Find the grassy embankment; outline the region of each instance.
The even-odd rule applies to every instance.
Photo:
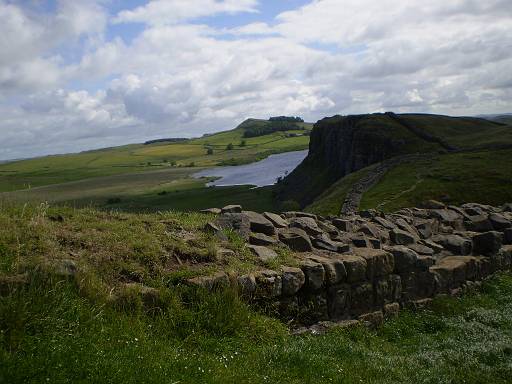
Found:
[[[15,207],[2,205],[0,216],[0,382],[11,383],[44,382],[70,383],[91,382],[132,383],[269,383],[509,383],[512,376],[512,277],[505,274],[486,283],[481,293],[474,293],[462,298],[438,298],[429,312],[405,312],[376,331],[363,329],[335,330],[324,336],[289,336],[284,324],[252,309],[231,291],[209,294],[189,288],[180,283],[184,277],[218,267],[248,270],[258,267],[249,255],[245,255],[235,237],[230,242],[237,257],[223,261],[215,259],[215,240],[196,231],[209,217],[197,214],[170,214],[137,215],[41,207]],[[144,306],[135,288],[123,290],[124,283],[139,281],[160,291],[158,306]],[[76,260],[78,271],[74,278],[59,278],[50,265],[63,258]],[[28,284],[16,290],[5,290],[6,278],[23,272],[28,275]],[[283,254],[280,263],[292,262],[292,256]],[[176,259],[177,254],[182,260],[182,266]]]
[[[477,202],[494,205],[501,205],[512,200],[512,161],[512,150],[501,150],[481,151],[440,155],[431,159],[402,164],[391,170],[384,176],[380,182],[363,195],[360,209],[376,208],[383,211],[390,212],[406,207],[413,207],[431,199],[440,200],[450,204],[458,205],[468,202]],[[368,167],[344,177],[334,184],[305,209],[318,214],[339,214],[344,200],[353,183],[363,177],[371,167]]]
[[[68,155],[50,156],[0,165],[0,191],[19,201],[48,201],[54,203],[66,203],[79,206],[91,204],[105,206],[108,200],[114,198],[122,202],[113,207],[125,209],[158,210],[170,209],[195,210],[211,206],[213,200],[222,197],[221,202],[237,203],[240,199],[252,208],[262,210],[272,208],[272,199],[267,190],[256,193],[245,187],[237,187],[220,189],[204,188],[205,181],[191,178],[192,174],[205,167],[248,163],[265,158],[270,154],[307,149],[310,137],[306,135],[312,127],[311,123],[300,123],[306,131],[286,131],[250,138],[243,138],[245,128],[266,124],[265,120],[248,120],[235,129],[200,138],[177,143],[157,143],[149,145],[138,144]],[[234,148],[227,149],[230,142]],[[301,134],[293,138],[292,134]]]
[[[405,207],[414,207],[430,199],[440,200],[450,204],[459,204],[467,202],[477,202],[498,205],[512,201],[512,149],[512,127],[493,123],[482,123],[482,120],[470,118],[452,118],[444,116],[422,115],[400,115],[401,119],[413,126],[443,140],[453,146],[464,151],[455,153],[439,153],[431,159],[402,164],[389,171],[380,182],[363,195],[360,209],[378,208],[384,211],[392,211]],[[365,168],[339,180],[328,188],[306,209],[320,214],[338,214],[351,185],[365,175],[370,168]],[[432,152],[427,148],[417,147],[413,152]]]

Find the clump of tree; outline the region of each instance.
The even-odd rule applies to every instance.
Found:
[[[214,154],[213,148],[209,147],[211,148],[207,148],[207,155],[213,155],[213,152]]]
[[[240,143],[240,147],[245,147],[246,145],[246,140],[242,140]]]
[[[278,116],[276,117],[270,117],[269,120],[271,122],[288,122],[303,123],[304,121],[301,117],[295,116],[297,117],[291,116]]]
[[[264,124],[254,125],[245,128],[244,135],[245,138],[256,137],[270,134],[276,132],[288,131],[293,130],[303,130],[305,128],[298,124],[304,121],[299,117],[282,117],[275,117],[271,118],[268,122]]]
[[[226,150],[232,150],[234,149],[234,145],[231,143],[230,143],[226,146]]]

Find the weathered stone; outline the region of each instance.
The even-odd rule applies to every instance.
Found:
[[[374,238],[369,238],[368,240],[372,248],[377,249],[381,249],[382,247],[382,245],[381,240]]]
[[[322,264],[308,259],[302,262],[300,266],[305,276],[305,283],[304,288],[310,291],[315,291],[319,290],[324,286],[325,278],[325,272],[324,268]]]
[[[384,218],[377,216],[378,217],[374,217],[373,220],[375,222],[383,227],[388,230],[392,230],[396,228],[396,225],[394,224],[390,221]]]
[[[384,311],[384,316],[386,319],[393,318],[398,316],[400,311],[400,307],[399,303],[390,303],[385,305],[384,304],[383,313]]]
[[[408,247],[420,255],[433,256],[435,252],[434,251],[433,249],[422,244],[412,244],[408,246]]]
[[[415,220],[415,227],[421,238],[426,239],[431,237],[434,232],[438,229],[434,222],[434,220],[430,220],[423,219],[419,220]]]
[[[218,272],[213,275],[209,276],[200,276],[192,278],[187,280],[187,283],[190,285],[201,287],[210,291],[214,289],[227,287],[231,284],[228,275],[224,272]]]
[[[256,289],[256,280],[254,275],[253,274],[249,274],[247,275],[243,275],[238,277],[237,280],[239,290],[241,294],[247,296],[251,296],[255,293]]]
[[[350,290],[350,309],[351,313],[356,314],[361,314],[366,312],[373,307],[373,288],[372,284],[368,283],[363,283],[361,284],[353,285]]]
[[[508,228],[504,230],[503,235],[503,243],[507,245],[512,244],[512,228]]]
[[[312,239],[312,243],[315,248],[332,252],[341,253],[346,252],[349,250],[349,246],[345,244],[327,239],[323,238],[318,238],[320,239]]]
[[[389,288],[390,298],[389,296],[390,301],[400,301],[402,296],[402,281],[401,276],[391,274],[393,275],[389,275],[388,279],[389,283]]]
[[[223,260],[229,257],[234,257],[236,254],[233,250],[221,247],[220,247],[216,249],[217,260]]]
[[[325,291],[321,291],[319,292],[309,293],[299,296],[299,302],[300,310],[299,319],[302,323],[307,324],[317,323],[318,321],[327,320],[329,319],[328,308],[327,296]]]
[[[250,227],[250,222],[248,216],[244,214],[240,213],[224,213],[216,218],[215,224],[222,229],[228,230],[232,230],[236,232],[245,239],[249,239],[248,238],[251,232]]]
[[[264,262],[267,262],[277,258],[277,254],[275,251],[264,246],[253,245],[249,245],[247,246],[256,257],[260,260]]]
[[[441,245],[429,239],[423,239],[425,240],[420,240],[420,244],[424,245],[430,248],[434,251],[434,254],[437,254],[443,251],[444,249],[445,248]]]
[[[273,237],[271,237],[262,233],[252,233],[249,238],[249,243],[253,245],[266,246],[273,245],[277,243],[278,241]]]
[[[267,219],[277,228],[285,228],[288,226],[288,222],[280,216],[276,214],[270,212],[266,212],[262,215]]]
[[[307,217],[298,217],[290,219],[290,228],[297,228],[301,229],[311,236],[317,236],[322,234],[323,232],[318,226],[315,220],[311,218]]]
[[[399,230],[405,231],[408,234],[413,237],[415,241],[417,241],[421,238],[417,230],[413,225],[408,222],[413,221],[414,221],[414,219],[410,217],[404,218],[403,216],[396,219],[396,226],[397,224]]]
[[[439,290],[439,278],[436,274],[429,270],[430,271],[418,271],[402,276],[402,292],[403,300],[406,301],[412,300],[421,297],[432,297]]]
[[[502,260],[502,265],[500,266],[504,269],[510,269],[512,265],[512,245],[505,245],[500,249],[499,254],[500,255]]]
[[[461,223],[462,223],[462,216],[456,212],[452,210],[448,209],[435,209],[430,211],[432,216],[433,217],[438,219],[446,225],[450,226],[454,228],[459,228]]]
[[[307,258],[317,263],[322,264],[325,272],[325,281],[327,285],[334,285],[346,281],[347,275],[346,269],[342,259],[338,257],[329,257],[311,256]]]
[[[467,218],[464,222],[467,230],[475,232],[485,232],[492,231],[493,227],[487,215],[481,215],[477,216],[471,216]]]
[[[287,211],[289,212],[284,212],[283,215],[287,218],[294,218],[303,217],[310,218],[316,221],[318,217],[317,216],[317,215],[305,212],[291,211]]]
[[[282,272],[282,296],[292,296],[296,294],[302,287],[305,283],[305,274],[301,269],[297,268],[287,267],[283,267]]]
[[[347,310],[349,306],[350,288],[348,285],[337,285],[328,287],[327,294],[327,301],[329,317],[332,319],[341,319],[347,315]]]
[[[373,288],[374,306],[378,307],[382,307],[385,303],[389,301],[391,288],[389,282],[389,277],[384,277],[375,280],[373,284]]]
[[[218,215],[222,213],[222,210],[218,208],[209,208],[200,211],[201,213],[210,214]]]
[[[350,220],[340,219],[334,219],[332,222],[333,225],[340,230],[346,232],[352,232],[353,226],[352,222]]]
[[[438,275],[441,288],[444,292],[448,291],[453,288],[461,285],[466,279],[466,263],[459,257],[448,257],[441,260],[435,265],[430,268],[430,271],[435,274]]]
[[[371,245],[368,238],[365,235],[361,234],[354,234],[356,235],[351,235],[351,240],[353,245],[357,248],[369,248],[372,246]]]
[[[418,254],[413,250],[407,247],[398,245],[400,246],[394,246],[386,247],[385,250],[389,252],[393,255],[394,259],[394,270],[399,273],[411,271],[415,268],[418,258]]]
[[[375,328],[380,327],[383,323],[384,319],[383,312],[381,311],[375,311],[375,312],[363,314],[364,315],[359,316],[358,320],[364,323],[373,328]]]
[[[447,250],[452,253],[458,255],[468,255],[471,253],[472,245],[471,241],[458,235],[437,235],[433,237],[433,240],[441,245]]]
[[[415,243],[416,239],[412,234],[399,229],[394,229],[389,232],[390,238],[392,242],[398,245],[406,245]]]
[[[502,233],[496,231],[484,232],[486,233],[479,234],[473,237],[473,253],[476,255],[484,255],[488,256],[493,255],[498,253],[501,247],[502,243]]]
[[[271,270],[259,271],[255,276],[256,284],[256,290],[255,294],[257,297],[266,299],[273,298],[280,296],[282,292],[282,279],[280,275],[275,271]]]
[[[339,257],[343,261],[347,274],[347,281],[350,283],[361,281],[365,279],[366,275],[367,264],[365,259],[359,256],[351,255],[343,255]]]
[[[358,230],[358,232],[373,238],[380,239],[380,231],[377,226],[370,224],[372,223],[366,223],[361,226]]]
[[[267,219],[262,215],[258,213],[250,211],[244,211],[243,214],[247,216],[250,224],[250,228],[253,232],[266,234],[271,236],[275,234],[275,228],[271,221]]]
[[[435,261],[433,257],[429,256],[419,256],[416,262],[416,268],[420,271],[428,271],[430,267],[434,265]]]
[[[425,309],[431,306],[433,301],[431,298],[423,298],[425,299],[414,300],[407,303],[406,307],[411,310],[416,311],[424,310]]]
[[[489,215],[489,220],[491,223],[493,228],[498,231],[504,230],[504,229],[512,227],[512,225],[511,221],[507,220],[503,215],[496,213],[494,213]]]
[[[298,252],[307,252],[313,250],[312,246],[311,241],[309,237],[306,232],[298,228],[288,228],[290,229],[281,230],[279,233],[279,239],[291,249]]]
[[[339,230],[333,225],[327,222],[320,221],[317,223],[319,228],[324,232],[329,234],[331,236],[336,236],[339,234]]]
[[[428,209],[445,209],[446,207],[444,203],[434,200],[430,200],[426,202],[422,205],[422,207]]]
[[[215,223],[209,222],[205,225],[204,230],[207,232],[215,234],[216,233],[221,231],[221,228],[217,225]]]
[[[221,213],[241,213],[242,211],[242,207],[239,205],[228,205],[221,209]]]
[[[354,250],[355,254],[365,259],[367,266],[366,270],[367,278],[371,280],[376,277],[386,275],[392,273],[394,266],[394,259],[392,254],[383,250],[379,250],[367,248],[358,248]]]

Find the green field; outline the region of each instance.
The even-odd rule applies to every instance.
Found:
[[[182,284],[183,279],[218,268],[247,272],[261,266],[254,256],[244,251],[236,237],[230,238],[229,247],[237,253],[236,257],[218,258],[215,251],[218,240],[198,230],[211,218],[207,215],[166,212],[146,215],[41,206],[14,206],[2,203],[0,212],[0,382],[13,384],[30,382],[79,383],[99,382],[122,383],[344,383],[509,383],[512,376],[512,275],[504,274],[485,282],[480,292],[474,291],[461,298],[436,298],[431,309],[421,312],[403,311],[397,318],[372,331],[362,327],[342,330],[334,330],[323,336],[290,336],[286,324],[266,314],[258,312],[230,290],[208,293]],[[137,291],[124,284],[138,280],[160,291],[159,309],[144,305]],[[62,278],[51,265],[58,260],[73,257],[80,267],[75,278]],[[17,289],[5,290],[7,280],[21,273],[28,276],[27,283]],[[280,254],[280,264],[290,265],[292,255]]]
[[[244,128],[254,124],[265,124],[267,121],[250,119],[235,129],[200,138],[177,143],[158,143],[149,145],[137,144],[67,155],[58,155],[0,164],[0,192],[14,191],[92,178],[160,170],[176,169],[182,167],[207,167],[228,164],[233,165],[253,162],[264,158],[271,154],[307,149],[309,142],[309,136],[304,134],[312,128],[312,124],[302,123],[306,131],[276,132],[265,136],[250,138],[243,138]],[[228,150],[226,146],[233,143],[233,149]],[[288,137],[299,132],[302,136]],[[214,152],[207,156],[208,147]]]
[[[248,187],[204,188],[207,180],[196,180],[191,176],[205,167],[251,163],[276,153],[307,149],[309,144],[309,133],[313,124],[303,123],[297,124],[305,130],[278,132],[251,138],[243,138],[246,127],[260,126],[266,124],[265,120],[248,119],[236,129],[178,143],[156,143],[148,145],[139,144],[66,155],[50,156],[4,164],[0,164],[0,197],[22,202],[31,201],[47,201],[53,204],[65,204],[73,206],[93,206],[138,211],[152,211],[172,209],[189,211],[241,202],[248,208],[260,211],[276,208],[269,189],[252,189]],[[228,149],[228,144],[233,144],[232,149]]]
[[[476,202],[498,206],[508,202],[512,201],[512,150],[508,149],[501,150],[489,150],[438,155],[431,158],[402,164],[392,169],[373,187],[363,195],[360,210],[372,208],[390,212],[406,207],[416,207],[431,199],[443,201],[448,204],[460,205],[469,202]],[[339,214],[346,196],[353,183],[363,177],[372,167],[368,167],[340,179],[315,200],[306,210],[322,215]]]
[[[387,211],[391,211],[404,207],[413,207],[431,199],[441,200],[447,203],[458,205],[468,202],[477,202],[486,204],[499,205],[512,201],[512,150],[502,150],[460,153],[440,156],[432,160],[425,160],[413,163],[403,164],[388,172],[380,182],[363,196],[360,209],[377,208]]]

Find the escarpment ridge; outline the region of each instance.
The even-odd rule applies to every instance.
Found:
[[[349,174],[391,158],[407,155],[433,153],[438,154],[487,148],[501,148],[512,143],[512,137],[510,127],[483,119],[420,114],[397,114],[390,112],[375,114],[326,117],[316,123],[311,134],[308,158],[277,186],[277,196],[281,201],[294,200],[304,207],[310,203],[336,181]]]

